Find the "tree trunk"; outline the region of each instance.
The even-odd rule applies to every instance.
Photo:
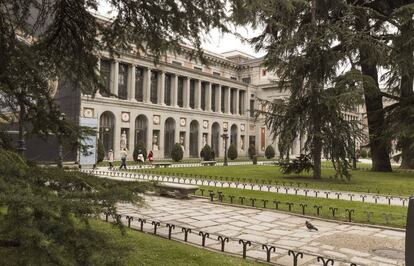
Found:
[[[377,66],[376,62],[372,55],[370,55],[370,49],[373,49],[368,45],[361,45],[359,48],[361,70],[363,74],[371,78],[371,82],[367,81],[363,82],[365,103],[368,121],[369,137],[369,143],[372,159],[372,171],[387,172],[391,172],[392,170],[388,150],[389,139],[384,136],[383,132],[385,119],[384,118],[384,112],[381,92],[379,88]],[[357,22],[357,29],[369,32],[368,28],[369,28],[368,20],[363,10]]]
[[[400,105],[401,111],[401,123],[410,123],[406,118],[411,117],[414,104],[414,93],[413,89],[414,77],[414,73],[413,69],[414,63],[414,58],[413,54],[414,50],[414,41],[410,40],[414,35],[412,32],[413,28],[412,22],[409,22],[401,27],[400,53],[401,57],[400,61],[401,77],[400,95],[401,97]],[[414,169],[414,136],[410,135],[406,133],[399,140],[402,151],[401,156],[402,160],[400,168]],[[405,127],[410,127],[410,125],[402,125]]]
[[[312,154],[312,158],[314,165],[313,174],[313,178],[316,179],[321,179],[321,163],[322,149],[322,145],[321,141],[319,137],[314,137],[313,143]]]

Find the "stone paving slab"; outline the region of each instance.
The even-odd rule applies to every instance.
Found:
[[[198,235],[198,231],[209,232],[211,237],[206,239],[206,246],[217,250],[221,250],[221,243],[216,239],[218,235],[229,237],[230,241],[225,246],[225,251],[242,255],[242,246],[238,243],[238,239],[249,240],[253,243],[247,250],[247,256],[259,259],[266,259],[266,254],[262,248],[262,244],[272,245],[276,246],[276,253],[272,253],[272,262],[282,265],[292,265],[293,257],[288,255],[288,250],[302,251],[304,255],[303,259],[298,259],[298,265],[322,265],[316,261],[316,255],[338,259],[363,265],[377,266],[382,265],[404,265],[401,259],[390,258],[374,252],[374,250],[392,248],[404,252],[404,243],[405,233],[401,231],[368,227],[360,225],[351,225],[333,221],[309,220],[320,230],[316,232],[309,232],[304,226],[306,218],[293,215],[265,210],[251,209],[240,207],[211,204],[207,199],[195,198],[184,200],[153,196],[145,196],[146,205],[142,207],[133,206],[129,204],[118,204],[119,214],[137,217],[131,224],[134,228],[139,228],[138,217],[143,217],[149,220],[160,221],[164,225],[167,221],[178,226],[172,233],[175,238],[183,240],[184,236],[179,226],[193,229],[193,233],[188,235],[188,241],[201,246],[201,236]],[[157,229],[160,235],[168,236],[168,229],[163,225]],[[144,227],[144,231],[153,232],[153,225],[148,222]],[[335,265],[350,265],[336,262]]]

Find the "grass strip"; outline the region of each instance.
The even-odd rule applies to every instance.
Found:
[[[345,209],[353,209],[352,218],[352,222],[375,225],[379,225],[400,228],[405,227],[406,222],[407,208],[400,206],[392,206],[352,201],[318,198],[281,194],[270,192],[255,191],[232,188],[222,188],[203,186],[195,193],[201,197],[203,190],[203,196],[209,198],[209,190],[214,192],[214,202],[219,202],[219,191],[224,195],[223,200],[224,203],[230,203],[247,206],[252,206],[252,199],[256,199],[253,206],[263,208],[265,203],[268,209],[276,210],[276,202],[278,202],[278,210],[299,214],[303,214],[303,210],[301,204],[306,205],[305,210],[305,215],[312,216],[340,221],[348,221],[349,217]],[[332,208],[338,208],[335,212],[335,217],[332,216]],[[317,215],[317,208],[314,206],[322,206],[319,211],[319,215]],[[290,211],[288,203],[293,203]],[[389,220],[387,224],[385,216],[389,216]],[[372,213],[370,218],[368,222],[368,213]],[[232,201],[230,196],[234,196]]]

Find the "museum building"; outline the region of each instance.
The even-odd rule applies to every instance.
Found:
[[[217,157],[224,157],[224,141],[221,135],[226,132],[229,137],[229,144],[234,144],[237,148],[239,156],[247,156],[248,146],[253,145],[259,155],[264,154],[267,145],[272,145],[278,155],[277,143],[272,138],[262,119],[255,119],[254,110],[261,108],[260,99],[269,100],[288,96],[274,89],[275,74],[263,67],[263,60],[238,51],[232,51],[220,54],[205,51],[206,65],[187,55],[192,52],[190,47],[184,47],[181,55],[167,54],[156,65],[152,58],[129,53],[120,53],[118,57],[112,58],[106,53],[102,53],[99,60],[99,71],[106,85],[106,91],[118,97],[112,96],[108,93],[100,92],[93,96],[75,93],[62,83],[58,88],[56,95],[63,111],[69,114],[77,121],[82,117],[96,119],[99,134],[98,139],[102,142],[106,156],[109,150],[113,150],[115,159],[119,159],[121,149],[127,148],[130,161],[135,146],[141,141],[148,151],[152,150],[156,159],[170,158],[172,148],[175,143],[180,143],[184,150],[184,158],[198,158],[201,150],[207,144],[211,146]],[[292,156],[299,155],[304,140],[297,139],[292,145]]]

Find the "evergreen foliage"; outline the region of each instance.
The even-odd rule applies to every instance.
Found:
[[[182,160],[184,155],[183,150],[180,144],[179,143],[175,143],[172,149],[171,154],[171,158],[176,162],[178,162]]]
[[[133,159],[134,161],[138,161],[138,156],[140,152],[143,156],[144,158],[144,162],[147,158],[147,151],[145,145],[141,140],[140,142],[138,142],[133,151]]]
[[[311,171],[314,167],[312,163],[311,156],[303,154],[302,154],[298,157],[290,161],[288,159],[280,161],[279,165],[283,174],[290,174],[292,173],[299,174],[303,172],[307,172]]]
[[[205,161],[211,161],[215,159],[215,156],[214,151],[210,146],[206,144],[203,148],[200,153],[200,157]]]
[[[250,41],[258,48],[266,50],[265,63],[268,69],[276,71],[278,78],[276,86],[279,91],[289,91],[289,97],[282,99],[278,99],[271,102],[263,101],[264,111],[257,111],[258,115],[264,116],[265,122],[272,131],[274,139],[279,138],[279,148],[282,158],[288,157],[293,141],[300,136],[306,134],[305,152],[312,156],[313,170],[313,178],[321,178],[321,157],[323,152],[332,158],[332,163],[344,166],[336,168],[339,175],[347,175],[348,159],[353,152],[353,140],[361,138],[362,134],[357,121],[347,121],[343,114],[347,112],[352,112],[357,105],[362,102],[362,75],[356,68],[352,67],[341,72],[337,71],[340,66],[348,62],[348,54],[337,44],[338,40],[343,40],[341,34],[343,25],[338,17],[342,16],[341,10],[346,7],[346,2],[339,0],[326,2],[321,0],[305,1],[280,1],[274,0],[269,3],[259,2],[250,5],[247,1],[236,1],[234,19],[241,24],[258,23],[264,23],[265,29],[261,34]]]
[[[274,148],[270,145],[269,144],[266,148],[265,153],[265,157],[268,159],[274,158],[275,156],[275,152]]]
[[[235,144],[231,144],[228,149],[228,158],[232,159],[230,160],[235,160],[238,156],[237,148],[236,148]]]
[[[116,243],[112,243],[106,239],[102,233],[89,226],[89,219],[95,218],[104,213],[108,213],[115,221],[116,226],[123,230],[123,225],[117,214],[116,202],[133,202],[138,203],[142,200],[136,193],[144,192],[151,185],[140,182],[122,182],[100,178],[74,171],[68,172],[55,168],[41,168],[34,166],[28,166],[20,156],[12,152],[0,150],[0,206],[6,206],[5,210],[0,212],[0,248],[7,250],[9,254],[7,264],[12,265],[93,265],[124,264],[122,258],[125,250],[119,249]],[[102,254],[96,255],[103,250]]]
[[[98,139],[97,156],[97,163],[101,162],[103,161],[105,157],[105,153],[103,143],[101,139]]]

